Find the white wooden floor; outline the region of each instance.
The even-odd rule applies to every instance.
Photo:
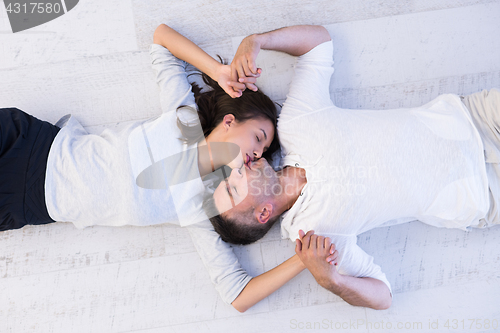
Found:
[[[467,232],[432,228],[416,222],[376,229],[359,236],[359,243],[383,268],[393,286],[394,300],[390,310],[376,311],[353,307],[319,287],[308,272],[304,272],[243,315],[222,302],[212,285],[186,230],[172,226],[75,229],[71,224],[60,223],[0,233],[0,332],[229,332],[343,331],[348,332],[500,332],[500,227]],[[389,108],[418,106],[443,93],[465,94],[500,86],[500,1],[474,0],[337,0],[217,1],[211,0],[177,1],[169,0],[82,0],[74,9],[55,21],[12,35],[4,7],[0,7],[0,107],[16,106],[42,119],[53,122],[70,112],[96,134],[106,125],[154,116],[160,112],[158,94],[147,51],[155,26],[165,22],[201,45],[209,52],[231,59],[237,37],[295,24],[325,24],[335,42],[335,71],[330,90],[336,105],[346,108]],[[293,243],[281,239],[276,226],[263,240],[251,246],[234,248],[245,268],[253,275],[273,267],[295,253]],[[284,98],[291,73],[289,63],[272,54],[260,60],[268,75],[263,77],[260,87],[278,101]]]

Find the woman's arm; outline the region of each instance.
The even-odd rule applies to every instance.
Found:
[[[236,299],[232,303],[234,308],[241,312],[245,311],[277,290],[306,268],[298,255],[295,255],[276,267],[252,279],[246,286]],[[327,263],[333,266],[337,263],[338,252],[335,250],[335,246],[332,244],[329,249],[329,254],[326,258]],[[309,236],[313,235],[314,231],[310,230],[307,234]]]
[[[287,282],[304,270],[305,266],[296,254],[294,256],[284,262],[276,267],[256,277],[252,278],[235,300],[231,303],[235,309],[240,312],[244,312],[248,309],[274,292],[283,286]]]
[[[223,65],[215,60],[194,43],[165,24],[160,24],[154,32],[153,42],[166,48],[176,57],[191,64],[213,79],[232,97],[238,97],[242,94],[239,90],[244,89],[244,84],[235,82],[231,82],[230,75],[231,71],[229,65]],[[234,87],[237,91],[233,90]]]

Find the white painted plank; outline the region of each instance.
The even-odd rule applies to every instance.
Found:
[[[0,331],[25,332],[31,331],[44,332],[123,332],[213,319],[216,303],[217,295],[209,280],[206,272],[199,268],[203,266],[196,253],[192,253],[91,267],[2,279],[0,286],[2,301],[0,305]]]
[[[358,244],[368,253],[374,256],[375,262],[381,266],[393,288],[394,293],[407,292],[422,289],[429,289],[445,285],[457,285],[469,283],[480,280],[494,283],[500,279],[500,236],[500,226],[483,229],[473,229],[467,232],[456,229],[434,228],[418,222],[413,222],[387,228],[378,228],[358,236]],[[490,309],[485,306],[484,310],[487,314]]]
[[[218,41],[231,37],[268,31],[290,25],[305,24],[329,24],[345,22],[367,20],[376,18],[462,7],[485,3],[495,3],[499,0],[409,0],[405,1],[393,0],[340,0],[336,1],[322,0],[301,0],[249,1],[222,1],[200,0],[189,1],[189,6],[183,2],[156,0],[132,0],[139,49],[145,50],[150,42],[153,31],[161,23],[165,23],[173,27],[197,43]]]
[[[111,126],[118,122],[149,118],[160,115],[161,111],[159,100],[159,90],[155,81],[155,76],[150,64],[150,57],[148,52],[128,52],[109,55],[79,59],[44,65],[36,65],[12,69],[0,70],[2,78],[0,93],[0,100],[3,106],[15,106],[42,119],[54,123],[63,116],[69,113],[73,114],[84,126],[103,125]]]
[[[75,228],[71,223],[56,223],[51,225],[37,226],[27,226],[20,230],[13,230],[0,233],[0,278],[6,278],[33,275],[51,272],[69,270],[152,258],[190,253],[197,254],[187,230],[173,225],[161,225],[144,228],[138,227],[92,227],[81,230]]]
[[[496,332],[500,327],[500,305],[499,301],[500,291],[499,279],[492,281],[481,280],[455,285],[444,285],[437,288],[413,291],[403,294],[396,294],[393,299],[393,306],[389,309],[384,311],[366,310],[367,318],[364,328],[371,328],[369,332],[385,332],[389,333],[410,332],[426,333],[431,332]],[[496,330],[492,327],[496,321]]]
[[[33,28],[13,34],[8,19],[3,2],[0,6],[0,69],[19,67],[36,64],[42,64],[119,52],[133,51],[137,50],[136,36],[132,8],[130,0],[109,0],[105,1],[93,0],[82,0],[70,11],[54,20]]]
[[[82,231],[75,228],[70,223],[58,223],[52,226],[29,226],[20,230],[0,233],[0,243],[2,256],[8,258],[6,267],[0,271],[0,276],[7,278],[40,274],[55,271],[61,271],[119,262],[164,255],[164,245],[162,241],[161,227],[140,229],[134,233],[124,228],[88,228]]]
[[[354,307],[345,304],[330,304],[291,309],[251,315],[244,314],[236,317],[197,322],[186,324],[169,326],[168,330],[178,333],[203,332],[239,332],[243,333],[266,332],[319,332],[323,331],[328,332],[334,332],[338,331],[347,332],[370,332],[360,325],[355,329],[351,329],[355,323],[363,321],[366,322],[366,313],[364,308]],[[163,332],[163,328],[154,328],[156,329],[145,330],[144,333],[158,333]]]
[[[336,50],[334,54],[335,63],[334,86],[337,89],[349,88],[354,89],[409,82],[476,73],[500,71],[500,39],[492,36],[493,31],[500,31],[500,2],[481,5],[429,12],[403,15],[360,21],[329,25],[327,27],[331,35]]]

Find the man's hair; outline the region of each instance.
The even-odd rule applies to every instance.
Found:
[[[213,198],[207,196],[204,201],[203,206],[215,230],[220,236],[223,241],[229,243],[239,245],[245,245],[250,244],[264,237],[265,235],[279,218],[279,216],[273,217],[266,222],[268,223],[258,223],[253,213],[255,208],[251,207],[243,213],[239,214],[237,218],[231,218],[225,217],[218,213],[217,209],[215,206]]]

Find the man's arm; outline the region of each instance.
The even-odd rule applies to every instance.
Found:
[[[244,89],[244,84],[235,82],[231,82],[231,71],[229,65],[223,65],[215,60],[194,43],[167,25],[161,23],[154,32],[153,43],[160,45],[166,48],[176,57],[189,63],[208,75],[214,80],[232,97],[239,97],[242,93],[233,90],[233,86],[237,90]]]
[[[302,237],[302,241],[296,239],[296,253],[321,286],[339,296],[351,305],[367,307],[379,310],[389,308],[392,302],[392,297],[389,289],[385,283],[377,279],[366,277],[359,278],[340,274],[336,267],[328,264],[325,259],[329,254],[329,250],[331,242],[330,238],[321,236],[307,234]],[[298,234],[303,236],[303,232]]]
[[[246,87],[252,90],[257,90],[254,77],[260,75],[260,69],[257,68],[255,62],[258,54],[261,49],[272,50],[284,52],[294,56],[300,56],[308,52],[316,46],[332,39],[327,31],[323,26],[300,25],[297,26],[291,26],[260,34],[254,34],[246,37],[240,44],[231,64],[232,76],[233,80],[246,83]]]
[[[379,310],[384,310],[390,308],[392,301],[392,297],[388,287],[381,281],[373,278],[367,277],[360,278],[343,275],[337,273],[340,279],[324,287],[342,298],[351,305],[367,307]]]

